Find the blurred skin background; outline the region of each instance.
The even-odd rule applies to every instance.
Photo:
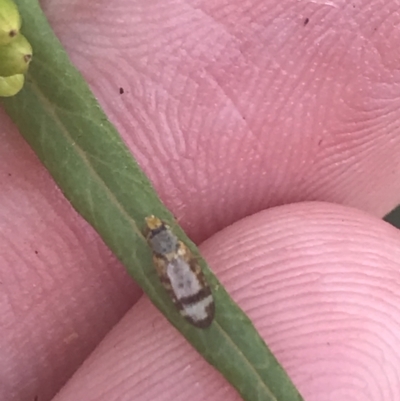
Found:
[[[400,235],[396,229],[381,219],[400,203],[400,140],[398,135],[400,111],[400,15],[398,2],[371,0],[342,1],[268,0],[139,1],[117,0],[112,2],[55,0],[41,2],[48,19],[75,66],[80,70],[112,122],[166,204],[202,252],[219,279],[251,319],[307,401],[358,400],[390,401],[400,399],[400,330]],[[184,341],[142,293],[91,227],[73,210],[6,114],[0,109],[0,334],[0,400],[87,400],[240,400],[235,390]]]

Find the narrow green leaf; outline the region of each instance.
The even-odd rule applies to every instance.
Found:
[[[176,226],[173,217],[162,203],[114,128],[109,122],[91,93],[82,77],[70,63],[62,47],[48,25],[36,0],[18,0],[17,4],[23,17],[23,31],[33,48],[35,56],[28,73],[24,89],[17,96],[0,101],[19,128],[21,133],[42,161],[73,206],[97,231],[154,303],[169,320],[203,356],[225,376],[247,401],[302,401],[301,397],[247,317],[232,300],[204,262],[200,261],[214,294],[216,309],[216,318],[208,330],[196,329],[185,321],[174,308],[155,273],[151,257],[151,252],[142,234],[145,216],[153,214]],[[197,249],[178,226],[176,232],[194,253],[198,254]]]

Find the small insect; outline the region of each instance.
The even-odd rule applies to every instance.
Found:
[[[161,282],[173,301],[182,316],[193,325],[199,328],[207,328],[211,323],[214,317],[215,307],[211,290],[207,282],[199,265],[186,245],[178,239],[167,224],[155,216],[150,216],[145,218],[146,224],[146,238],[153,252],[153,260],[159,277]]]

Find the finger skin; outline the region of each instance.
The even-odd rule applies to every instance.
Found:
[[[398,371],[400,360],[400,312],[399,233],[387,224],[355,210],[329,204],[305,203],[276,208],[252,216],[229,227],[208,240],[200,249],[228,291],[250,317],[265,340],[284,367],[307,401],[330,401],[334,399],[365,401],[395,401],[400,393],[400,377]],[[120,400],[129,399],[152,400],[203,400],[240,399],[236,393],[215,370],[204,361],[167,322],[145,297],[136,304],[100,345],[55,399],[55,401],[84,400]]]
[[[246,3],[242,1],[181,1],[168,3],[163,7],[153,2],[121,0],[113,3],[95,2],[48,2],[47,13],[57,34],[140,164],[151,179],[162,199],[196,242],[201,242],[217,231],[239,219],[272,206],[306,200],[318,200],[354,206],[381,217],[400,203],[400,137],[397,132],[400,106],[400,75],[398,70],[400,22],[397,3],[391,2],[382,7],[379,1],[364,0],[354,3],[343,1],[254,0]]]

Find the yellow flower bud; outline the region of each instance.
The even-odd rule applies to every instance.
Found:
[[[12,42],[4,46],[0,46],[0,76],[5,77],[26,72],[29,64],[32,58],[32,47],[23,35],[19,34]]]
[[[12,76],[6,77],[0,77],[0,97],[10,97],[16,95],[22,88],[24,84],[24,75],[22,74],[17,74]]]
[[[12,0],[0,0],[0,46],[5,45],[9,43],[18,35],[21,25],[21,18],[16,5]]]

